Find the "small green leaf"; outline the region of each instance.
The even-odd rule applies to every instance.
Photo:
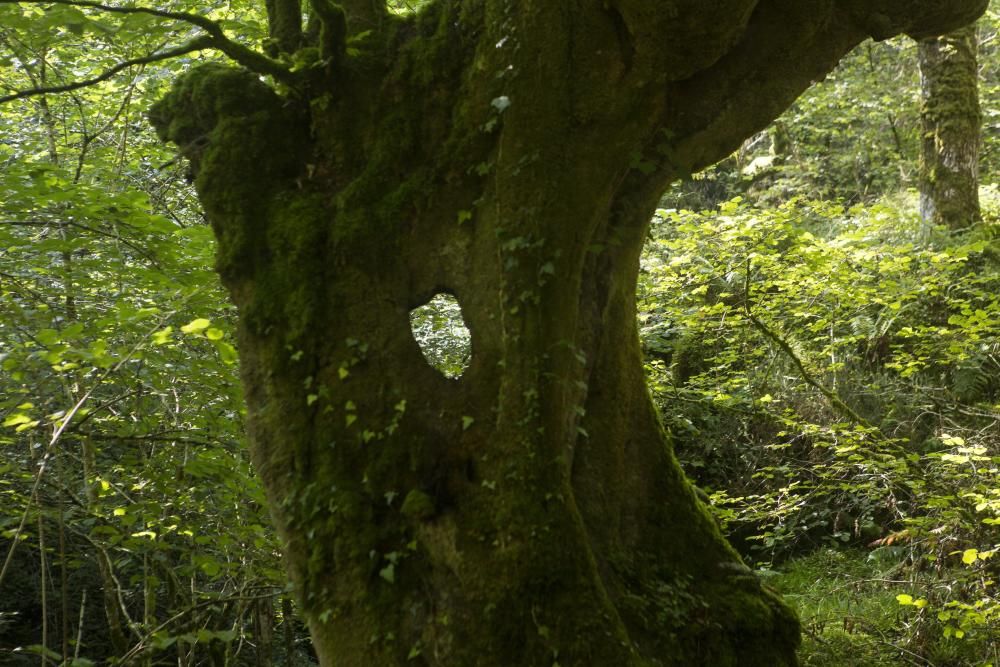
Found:
[[[234,347],[228,343],[222,340],[213,340],[212,343],[216,348],[220,356],[220,359],[227,365],[232,365],[237,361],[238,356]]]
[[[395,567],[393,563],[389,563],[388,565],[380,570],[379,574],[381,578],[390,583],[394,583],[395,579]]]
[[[976,562],[979,556],[979,553],[977,549],[966,549],[962,554],[962,560],[966,565],[970,565]]]
[[[224,332],[217,328],[211,327],[206,330],[205,334],[208,339],[213,341],[220,340],[224,337]]]
[[[210,326],[210,320],[203,318],[198,318],[181,327],[181,332],[188,334],[197,334],[202,332]]]
[[[23,431],[27,431],[29,429],[35,428],[38,424],[38,420],[28,422],[27,424],[22,424],[15,429],[14,430],[15,433],[19,433]]]
[[[210,558],[206,558],[199,563],[200,569],[207,575],[211,577],[218,575],[221,570],[221,565],[214,559]]]
[[[21,413],[17,413],[7,417],[3,422],[3,426],[9,427],[10,426],[17,426],[30,423],[33,421],[30,416]]]
[[[462,425],[463,431],[466,430],[474,423],[475,419],[469,416],[462,416]]]
[[[896,596],[896,599],[900,605],[904,605],[905,606],[913,604],[913,599],[911,595],[905,594],[900,594]]]
[[[152,340],[154,345],[162,345],[168,343],[170,340],[173,329],[170,325],[152,334]]]

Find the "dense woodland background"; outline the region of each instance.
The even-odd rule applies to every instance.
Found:
[[[917,196],[923,134],[917,43],[904,38],[861,46],[772,126],[724,162],[665,192],[647,248],[639,292],[649,385],[689,476],[706,493],[723,527],[748,564],[798,608],[806,632],[801,658],[805,665],[1000,665],[1000,351],[1000,107],[1000,14],[995,7],[978,24],[981,123],[981,218],[948,226],[920,219]],[[29,88],[66,86],[62,93],[6,100],[0,114],[0,664],[312,665],[308,635],[296,618],[259,486],[246,458],[231,309],[212,269],[212,240],[185,174],[187,166],[155,138],[143,114],[180,71],[213,56],[192,54],[148,64],[142,56],[189,29],[139,13],[116,18],[68,6],[0,4],[0,98]],[[430,360],[447,374],[460,374],[468,353],[457,304],[441,301],[413,315],[414,332]],[[246,1],[232,0],[206,13],[247,42],[263,41],[262,17]],[[72,85],[129,60],[131,64],[86,88]]]

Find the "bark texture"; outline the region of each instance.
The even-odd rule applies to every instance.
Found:
[[[927,222],[959,229],[971,226],[981,219],[978,191],[981,116],[978,94],[977,36],[975,24],[945,35],[920,41],[918,49],[921,78],[921,115],[923,131],[919,180],[921,217]]]
[[[741,564],[682,475],[645,389],[634,314],[638,258],[657,196],[670,181],[719,160],[767,123],[865,36],[955,28],[984,9],[982,0],[952,2],[944,13],[937,2],[835,2],[831,0],[593,0],[441,0],[405,21],[373,10],[379,27],[338,60],[299,49],[300,87],[279,94],[250,72],[207,65],[185,75],[150,114],[163,139],[174,141],[191,160],[196,185],[218,239],[217,268],[240,310],[240,350],[255,465],[266,487],[322,665],[535,666],[793,666],[799,631],[794,614]],[[407,314],[441,291],[456,296],[472,336],[472,362],[462,377],[448,380],[426,363],[411,333]]]

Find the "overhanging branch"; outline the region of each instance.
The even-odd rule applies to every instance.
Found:
[[[192,40],[185,44],[178,47],[143,57],[121,62],[98,75],[90,78],[60,85],[38,87],[20,91],[0,97],[0,104],[12,101],[41,95],[67,92],[94,85],[109,79],[119,72],[133,66],[147,64],[172,58],[196,51],[213,48],[212,39],[207,36],[201,36]]]
[[[254,72],[269,75],[284,83],[294,83],[294,78],[288,67],[280,62],[229,39],[217,23],[202,16],[185,12],[176,12],[145,7],[116,7],[89,0],[0,0],[0,4],[56,4],[88,8],[111,13],[126,14],[143,14],[187,23],[203,29],[207,34],[188,42],[187,46],[199,41],[203,45],[191,50],[210,49],[218,50],[239,64]],[[141,59],[117,66],[116,72],[132,64],[143,64],[190,52],[190,50],[151,60]]]

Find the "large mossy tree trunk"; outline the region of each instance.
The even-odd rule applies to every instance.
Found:
[[[920,40],[918,48],[921,82],[922,143],[919,182],[921,218],[928,222],[958,229],[969,227],[981,219],[978,191],[981,115],[978,95],[977,32],[974,24],[942,36]]]
[[[793,613],[741,565],[678,468],[644,385],[633,303],[639,256],[657,196],[666,185],[728,154],[767,123],[865,36],[953,28],[981,12],[984,2],[848,2],[788,0],[672,1],[439,0],[405,21],[361,0],[344,8],[372,33],[346,50],[330,40],[344,31],[336,8],[318,7],[322,29],[276,34],[276,43],[296,44],[318,34],[321,45],[297,51],[299,85],[275,92],[249,71],[206,65],[184,76],[150,114],[162,137],[177,143],[191,162],[199,194],[218,237],[218,269],[239,308],[239,342],[254,461],[267,490],[321,665],[537,666],[578,665],[778,666],[794,664],[799,629]],[[410,329],[409,312],[440,292],[456,296],[471,334],[471,363],[462,377],[449,380],[426,363]]]

